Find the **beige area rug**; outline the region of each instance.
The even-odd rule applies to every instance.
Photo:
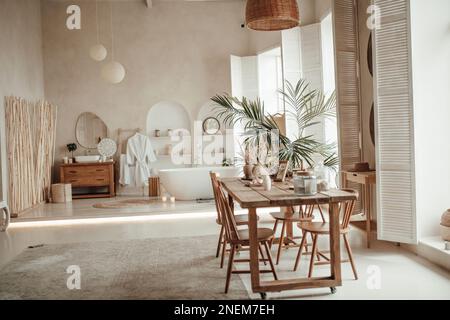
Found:
[[[240,277],[233,275],[228,295],[223,293],[225,282],[225,269],[220,269],[218,260],[215,256],[216,237],[206,236],[204,237],[148,239],[113,242],[93,242],[44,246],[26,250],[0,270],[0,299],[249,299],[248,294]],[[74,265],[79,266],[81,273],[81,290],[68,290],[67,281],[71,275],[66,272],[67,268]]]
[[[123,208],[138,207],[142,206],[143,207],[159,202],[159,200],[155,199],[125,199],[127,200],[114,201],[99,203],[94,204],[93,206],[94,208],[105,209],[118,209]]]

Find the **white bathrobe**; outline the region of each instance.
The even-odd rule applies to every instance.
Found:
[[[150,163],[157,160],[152,146],[149,137],[146,136],[139,133],[136,133],[133,137],[129,138],[127,145],[127,152],[126,156],[128,165],[135,166],[135,184],[139,187],[143,186],[148,185],[148,179],[151,174],[151,170]]]

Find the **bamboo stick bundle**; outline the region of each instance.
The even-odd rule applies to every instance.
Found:
[[[12,214],[17,214],[42,202],[48,199],[49,192],[51,184],[52,168],[54,160],[56,132],[56,107],[47,102],[31,103],[23,99],[15,97],[5,97],[5,107],[9,177],[9,194],[11,210]]]

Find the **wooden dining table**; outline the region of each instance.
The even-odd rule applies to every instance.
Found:
[[[295,194],[292,189],[292,184],[288,182],[274,182],[270,191],[265,191],[262,186],[252,186],[246,181],[244,181],[239,178],[222,178],[220,181],[224,189],[228,194],[230,206],[234,211],[234,203],[236,202],[244,209],[248,209],[248,223],[250,243],[250,266],[252,291],[255,293],[260,293],[264,300],[267,292],[277,292],[289,290],[324,287],[329,287],[332,293],[336,292],[336,287],[342,285],[341,275],[340,238],[339,203],[350,200],[355,200],[355,195],[345,191],[335,189],[318,193],[312,196],[303,196]],[[325,204],[329,205],[330,247],[330,260],[331,272],[329,276],[308,278],[298,278],[264,281],[260,280],[258,249],[257,231],[258,225],[257,212],[257,208],[283,207],[288,207],[302,205],[322,205]]]

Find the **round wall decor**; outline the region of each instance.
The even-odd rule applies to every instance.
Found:
[[[115,154],[117,150],[117,146],[114,140],[107,138],[105,138],[101,140],[97,148],[100,155],[107,158],[110,157],[111,157]]]
[[[209,117],[204,120],[202,125],[203,129],[203,132],[208,135],[213,135],[217,134],[220,130],[220,123],[217,118],[211,117]]]

